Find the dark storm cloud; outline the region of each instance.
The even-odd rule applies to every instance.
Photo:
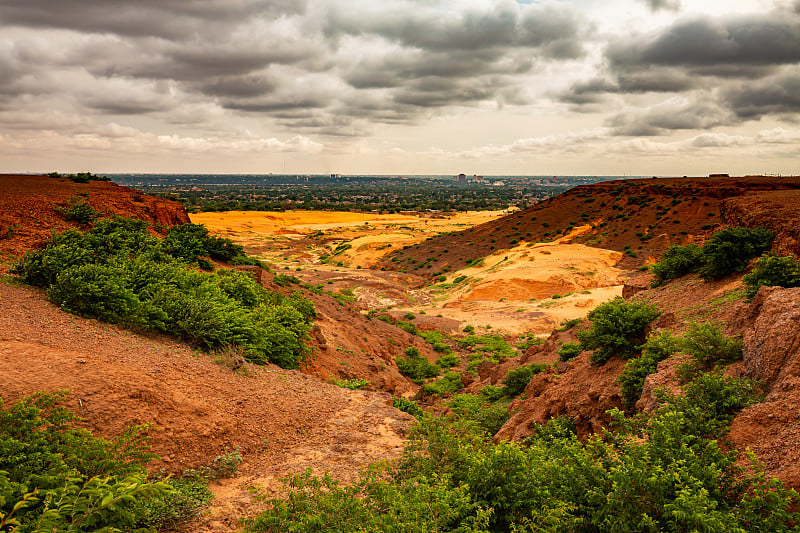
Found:
[[[723,101],[742,119],[755,118],[769,114],[781,115],[787,113],[797,113],[800,109],[800,71],[793,69],[792,71],[758,81],[740,83],[727,89],[723,93]]]
[[[583,52],[578,34],[584,24],[576,11],[552,6],[528,6],[521,10],[514,1],[497,5],[494,9],[481,12],[475,11],[459,14],[417,10],[366,13],[350,9],[333,9],[328,16],[325,30],[327,35],[334,38],[344,35],[375,35],[408,47],[431,51],[447,51],[466,50],[475,51],[516,47],[537,48],[543,51],[546,55],[561,58],[568,54],[572,57],[579,57]]]
[[[648,36],[633,36],[611,42],[604,52],[605,64],[601,77],[575,84],[561,97],[562,101],[590,110],[608,94],[627,95],[646,93],[670,93],[685,94],[690,99],[696,98],[696,94],[705,94],[702,107],[686,108],[699,114],[694,120],[682,111],[673,118],[643,112],[632,116],[622,114],[611,120],[618,133],[656,134],[673,129],[703,129],[744,119],[757,118],[767,114],[792,112],[797,110],[793,92],[796,88],[797,73],[787,75],[783,72],[800,61],[800,16],[795,9],[784,9],[747,16],[681,19],[666,28]],[[708,107],[708,94],[713,94],[715,110]],[[728,116],[720,113],[723,108]]]
[[[85,32],[102,33],[112,33],[127,36],[157,36],[165,38],[176,38],[208,31],[210,24],[217,27],[235,24],[250,17],[265,16],[275,16],[287,13],[302,13],[305,9],[305,0],[138,0],[134,2],[126,0],[0,0],[0,21],[5,25],[68,29]]]
[[[645,44],[627,42],[615,44],[608,49],[607,55],[613,67],[620,68],[642,65],[653,65],[698,67],[724,65],[761,66],[791,63],[800,60],[800,21],[797,16],[782,12],[723,20],[715,20],[707,18],[684,21],[678,23]]]
[[[287,126],[330,133],[340,127],[346,136],[369,130],[369,123],[411,123],[452,106],[473,106],[482,101],[523,104],[528,101],[522,88],[524,79],[543,64],[584,57],[584,41],[593,28],[578,11],[554,3],[522,5],[510,0],[500,0],[489,7],[455,10],[437,1],[398,0],[394,3],[327,1],[307,5],[307,0],[25,0],[0,0],[0,26],[19,32],[27,28],[34,29],[17,43],[14,66],[0,49],[0,67],[18,80],[39,77],[45,71],[60,79],[69,77],[73,86],[47,86],[43,91],[66,94],[64,101],[95,113],[119,115],[175,114],[185,120],[188,106],[204,104],[248,116],[266,115]],[[17,82],[5,84],[6,101],[22,100],[33,90]],[[296,111],[303,115],[287,118],[282,114]],[[92,77],[102,89],[94,91]]]
[[[664,134],[671,130],[705,130],[731,123],[732,119],[731,113],[721,107],[711,97],[702,97],[695,101],[676,100],[665,102],[647,109],[639,109],[618,114],[607,121],[606,125],[610,127],[615,135],[627,136],[631,135],[640,136],[651,136]]]

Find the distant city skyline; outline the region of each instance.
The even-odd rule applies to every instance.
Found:
[[[760,0],[690,2],[686,0],[554,0],[550,1],[478,0],[149,0],[109,2],[105,0],[0,0],[0,157],[0,172],[90,171],[108,173],[265,173],[471,175],[615,175],[800,174],[797,162],[800,149],[800,1]]]

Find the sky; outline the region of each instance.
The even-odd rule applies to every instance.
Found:
[[[800,0],[544,0],[0,0],[0,172],[315,173],[534,175],[623,175],[800,174]]]

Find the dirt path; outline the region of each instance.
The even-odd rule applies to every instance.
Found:
[[[237,477],[219,482],[213,489],[218,496],[209,515],[185,531],[234,532],[238,518],[256,512],[247,488],[256,483],[273,492],[279,488],[278,477],[310,467],[318,472],[329,470],[340,480],[354,479],[360,469],[375,460],[394,458],[402,451],[402,437],[412,418],[392,407],[389,394],[345,390],[296,371],[286,371],[273,366],[249,368],[249,375],[238,375],[170,338],[142,336],[107,324],[67,314],[45,300],[41,291],[0,282],[0,374],[3,384],[0,395],[6,404],[40,390],[72,390],[64,404],[84,418],[82,425],[105,437],[115,436],[132,424],[148,424],[151,448],[164,459],[151,466],[178,473],[187,468],[210,464],[216,456],[239,449],[245,458]]]

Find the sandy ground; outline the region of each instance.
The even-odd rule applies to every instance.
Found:
[[[347,244],[347,249],[335,256],[336,261],[351,267],[369,268],[381,257],[393,250],[421,242],[430,237],[443,233],[462,230],[503,216],[504,211],[487,211],[458,213],[442,218],[409,215],[314,211],[256,212],[231,211],[219,213],[197,213],[190,216],[192,222],[205,225],[215,234],[225,236],[253,249],[263,258],[282,265],[287,261],[308,264],[316,264],[321,255],[334,253],[338,245]]]
[[[566,320],[582,317],[597,305],[620,295],[627,272],[615,267],[622,253],[572,243],[574,239],[589,230],[590,226],[578,226],[569,234],[551,243],[522,243],[509,250],[503,250],[485,258],[481,264],[448,273],[444,282],[430,283],[420,277],[418,286],[370,267],[391,250],[420,242],[430,236],[449,231],[458,231],[501,216],[503,212],[481,212],[459,213],[449,218],[433,219],[402,215],[382,215],[362,213],[289,211],[285,212],[244,212],[204,213],[192,215],[192,222],[206,224],[212,232],[229,237],[274,266],[310,283],[323,284],[329,290],[353,289],[362,310],[391,308],[396,311],[419,313],[443,319],[455,331],[469,325],[515,335],[525,333],[547,334]],[[332,257],[326,264],[319,262],[324,253]]]

